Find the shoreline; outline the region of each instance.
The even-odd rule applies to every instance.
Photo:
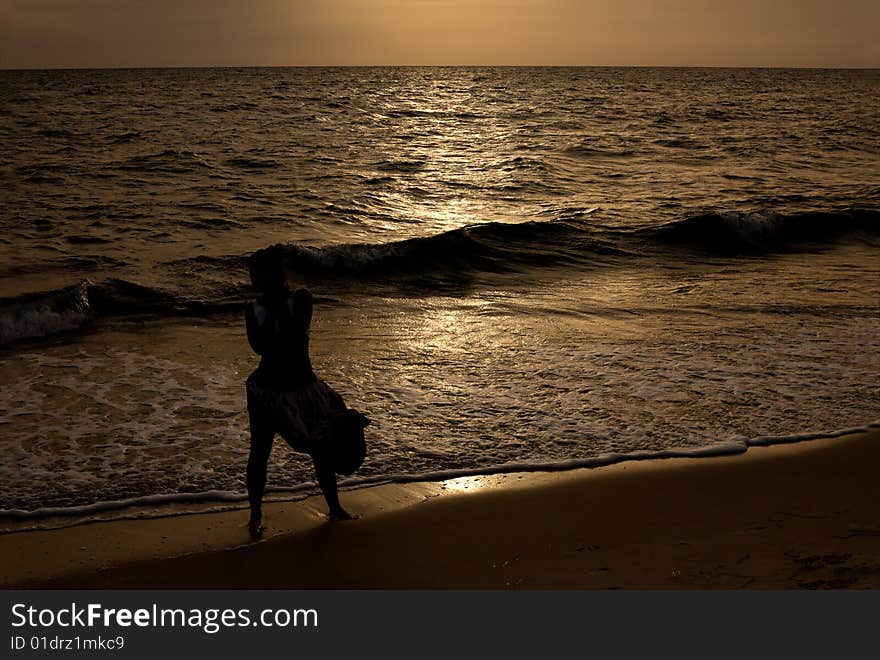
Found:
[[[245,510],[87,523],[59,529],[15,532],[0,536],[3,587],[395,588],[813,588],[880,587],[880,515],[874,509],[880,490],[873,468],[880,459],[880,430],[873,426],[864,432],[751,448],[737,455],[628,461],[597,467],[551,472],[527,472],[465,477],[445,481],[373,486],[343,492],[344,502],[362,519],[345,523],[327,523],[321,497],[266,504],[267,535],[256,543],[247,539]]]
[[[522,474],[563,472],[604,467],[621,463],[662,460],[674,458],[708,458],[741,454],[753,447],[764,447],[835,438],[880,429],[880,419],[861,426],[835,430],[728,440],[705,445],[685,446],[653,450],[638,450],[623,453],[613,452],[582,458],[543,462],[517,462],[483,467],[443,470],[414,474],[400,474],[390,477],[378,475],[348,477],[338,481],[340,492],[351,492],[367,488],[443,482],[458,479]],[[46,531],[101,522],[144,520],[185,515],[228,512],[247,509],[247,494],[238,492],[217,490],[212,491],[139,496],[121,500],[105,501],[67,507],[41,507],[34,510],[0,509],[0,535],[37,531]],[[297,503],[320,494],[316,484],[308,483],[288,488],[269,488],[264,499],[264,504]]]

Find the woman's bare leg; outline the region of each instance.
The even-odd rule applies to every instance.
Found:
[[[248,526],[251,535],[256,538],[262,534],[262,503],[267,477],[267,465],[275,435],[274,428],[264,414],[256,407],[248,405],[251,442],[246,474],[248,494],[250,509],[250,519]]]
[[[329,462],[316,455],[313,458],[318,482],[328,506],[329,511],[328,516],[334,520],[349,520],[356,519],[358,516],[348,513],[341,505],[339,499],[336,480],[336,474]]]

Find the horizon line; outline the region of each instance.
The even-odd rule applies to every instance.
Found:
[[[225,69],[313,69],[382,68],[551,68],[637,69],[642,68],[665,69],[741,69],[764,70],[862,70],[866,71],[880,70],[880,65],[830,66],[790,65],[716,65],[670,64],[657,65],[639,64],[274,64],[260,65],[256,64],[236,65],[127,65],[95,66],[55,66],[45,67],[7,66],[0,64],[0,71],[93,71],[158,70]]]

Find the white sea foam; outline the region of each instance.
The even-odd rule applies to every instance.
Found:
[[[545,290],[533,284],[528,295],[495,291],[467,298],[365,302],[320,309],[313,326],[313,360],[321,376],[375,421],[368,434],[368,458],[352,485],[406,479],[552,466],[569,467],[678,452],[728,452],[811,429],[843,427],[879,415],[877,321],[872,309],[852,306],[845,313],[767,313],[767,306],[737,308],[743,289],[763,300],[764,270],[746,274],[740,267],[731,275],[701,276],[701,288],[712,289],[708,302],[700,291],[680,296],[678,280],[620,271],[586,282],[554,283]],[[16,384],[0,390],[0,427],[6,460],[0,463],[0,504],[26,518],[28,511],[88,507],[97,502],[132,502],[144,497],[201,499],[203,492],[243,493],[248,441],[243,381],[255,363],[238,325],[188,322],[134,326],[88,334],[75,342],[10,353],[0,360],[0,380]],[[291,485],[293,495],[311,490],[312,463],[277,442],[269,465],[269,485]],[[810,285],[807,272],[787,274],[788,287],[774,291],[776,298]],[[839,299],[840,294],[811,294],[814,301]],[[702,306],[692,313],[681,309],[681,302]],[[603,309],[628,309],[628,315],[606,314]]]

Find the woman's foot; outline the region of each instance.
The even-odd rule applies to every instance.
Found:
[[[251,519],[248,523],[248,530],[252,539],[256,539],[261,538],[265,530],[265,527],[260,519]]]
[[[328,518],[332,521],[338,521],[355,520],[359,518],[356,514],[352,514],[343,509],[344,508],[338,507],[340,508],[331,510],[328,514]]]

